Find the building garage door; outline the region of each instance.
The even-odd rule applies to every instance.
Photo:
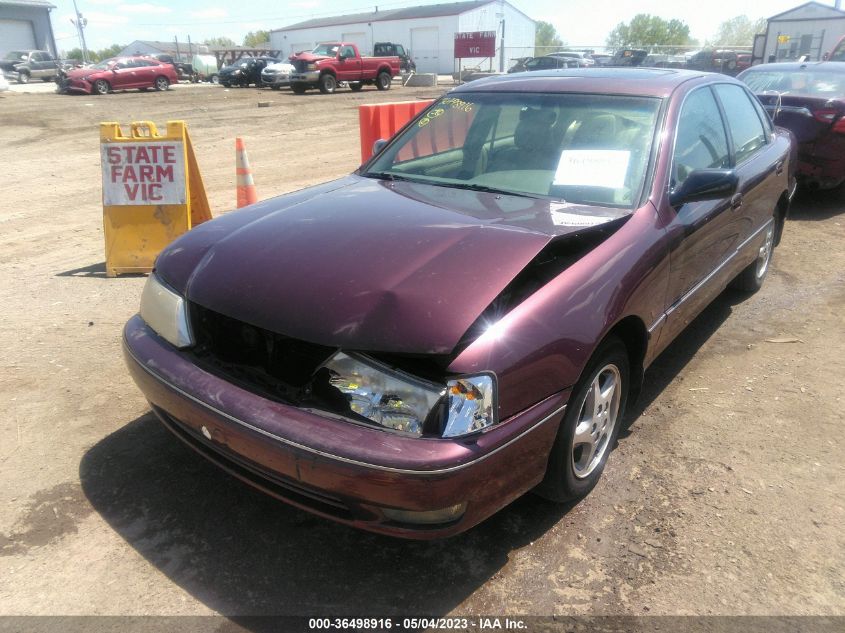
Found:
[[[416,66],[416,71],[420,73],[438,73],[440,69],[439,66],[439,32],[437,27],[411,28],[410,51]]]
[[[362,56],[368,54],[367,50],[368,48],[367,44],[368,42],[366,33],[362,32],[353,32],[349,33],[342,33],[341,42],[352,43],[357,45]]]
[[[27,49],[37,49],[33,25],[31,21],[25,20],[0,19],[0,56],[5,56],[6,53],[12,50]]]

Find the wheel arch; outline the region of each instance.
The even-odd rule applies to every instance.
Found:
[[[649,335],[645,324],[638,316],[629,315],[617,321],[605,335],[596,347],[597,349],[607,338],[616,337],[621,341],[628,351],[629,367],[631,373],[628,394],[628,401],[629,405],[636,401],[642,387],[645,368],[644,365],[648,344]]]
[[[777,224],[774,243],[774,246],[779,245],[782,236],[790,205],[790,200],[788,194],[788,192],[784,191],[779,198],[776,209],[777,220]]]

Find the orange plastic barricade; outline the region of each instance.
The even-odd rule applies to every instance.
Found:
[[[420,101],[377,104],[359,106],[359,116],[361,151],[362,163],[367,161],[372,155],[373,144],[380,139],[389,139],[410,120],[431,104],[434,100],[424,100]]]
[[[100,124],[104,233],[107,277],[114,277],[120,274],[151,272],[156,257],[165,246],[194,226],[211,219],[210,207],[185,122],[169,120],[165,134],[159,134],[153,122],[131,122],[128,134],[124,134],[119,123],[107,122]]]

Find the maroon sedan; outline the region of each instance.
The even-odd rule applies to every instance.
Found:
[[[787,128],[794,133],[798,144],[797,176],[808,188],[833,189],[845,181],[845,64],[841,62],[794,62],[758,65],[743,72],[738,78],[746,83],[758,97],[777,125]]]
[[[71,70],[67,72],[65,77],[59,81],[59,92],[78,92],[103,95],[117,90],[154,88],[159,91],[167,90],[171,83],[178,83],[178,77],[173,66],[147,57],[121,57],[109,59],[89,67]]]
[[[582,69],[501,76],[464,85],[432,104],[351,176],[254,205],[197,227],[163,251],[143,292],[140,313],[126,324],[124,342],[128,368],[160,419],[176,436],[233,475],[293,505],[356,527],[409,538],[435,538],[465,531],[531,489],[559,502],[585,496],[600,477],[626,411],[654,357],[729,283],[751,293],[762,285],[788,209],[792,187],[789,132],[775,128],[746,86],[724,75],[657,69]]]

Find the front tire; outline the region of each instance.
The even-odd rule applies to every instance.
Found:
[[[164,91],[168,89],[170,84],[169,80],[165,76],[160,76],[156,78],[154,86],[156,91]]]
[[[108,82],[101,79],[94,82],[92,93],[99,95],[104,95],[109,93],[111,88]]]
[[[209,82],[213,84],[219,84],[220,82],[219,75],[215,74],[212,74],[209,79]]]
[[[763,243],[759,249],[757,258],[738,275],[731,283],[731,287],[742,292],[752,294],[760,290],[770,269],[771,260],[773,255],[778,227],[778,214],[775,213],[772,221],[764,231],[765,235]]]
[[[291,89],[294,94],[301,95],[305,93],[307,88],[305,84],[301,83],[291,83]]]
[[[28,84],[31,78],[29,72],[25,71],[20,71],[22,72],[19,72],[17,80],[19,84]]]
[[[392,77],[387,71],[383,71],[378,74],[376,81],[376,85],[378,90],[382,91],[389,90],[392,82]]]
[[[337,88],[337,80],[332,74],[326,73],[321,76],[319,82],[319,88],[321,93],[326,94],[330,94],[334,93]]]
[[[618,435],[625,413],[629,388],[630,370],[627,349],[619,338],[611,337],[602,343],[591,358],[573,390],[550,455],[545,478],[535,491],[542,496],[555,502],[566,502],[586,496],[597,484]]]

